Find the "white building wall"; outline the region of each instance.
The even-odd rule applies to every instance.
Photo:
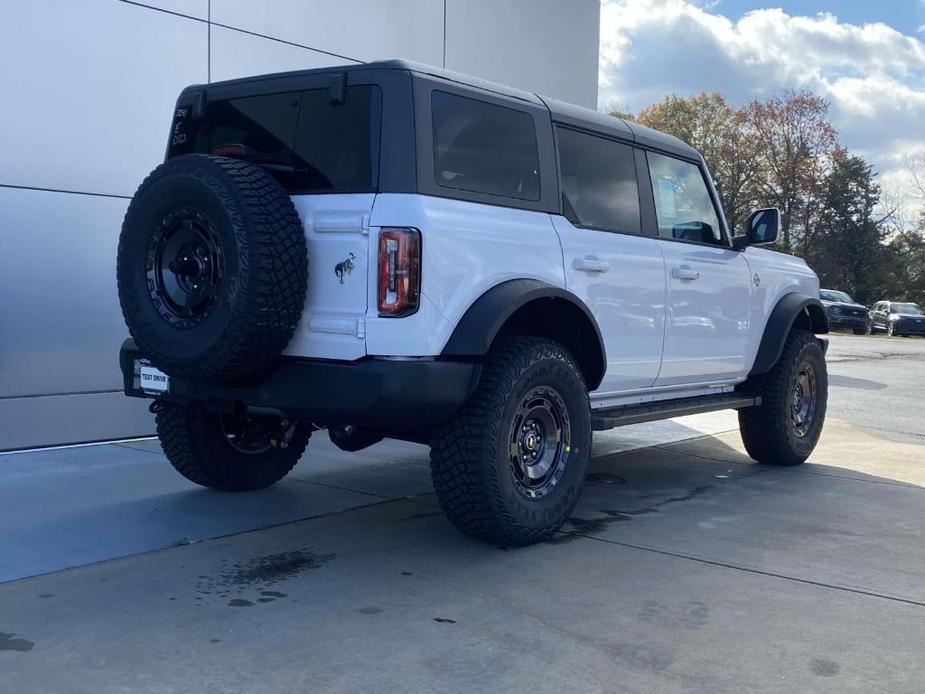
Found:
[[[150,434],[152,426],[144,403],[123,398],[116,354],[126,333],[115,290],[115,256],[122,216],[137,185],[162,159],[171,112],[177,93],[186,85],[256,74],[402,57],[437,65],[593,107],[597,101],[599,0],[168,0],[5,0],[0,6],[0,449]]]

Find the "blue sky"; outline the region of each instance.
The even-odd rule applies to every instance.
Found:
[[[697,4],[734,19],[738,19],[750,10],[769,7],[779,7],[790,15],[811,15],[821,12],[833,13],[843,22],[860,25],[875,22],[883,22],[906,34],[914,34],[925,22],[925,4],[916,0],[779,0],[769,3],[754,2],[756,0],[700,0]]]
[[[904,196],[912,208],[925,205],[913,187],[906,161],[925,158],[925,0],[619,0],[602,0],[599,105],[634,112],[670,93],[687,95],[718,90],[736,105],[791,89],[809,89],[831,102],[831,117],[844,145],[868,159],[880,174],[880,182],[891,196]]]

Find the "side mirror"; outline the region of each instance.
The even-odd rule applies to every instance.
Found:
[[[754,211],[748,218],[745,225],[745,234],[733,238],[734,247],[739,249],[754,245],[768,245],[776,242],[780,227],[780,211],[776,208],[765,208]]]

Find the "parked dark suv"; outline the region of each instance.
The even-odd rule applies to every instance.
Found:
[[[902,302],[880,301],[873,306],[870,313],[869,331],[873,333],[877,331],[885,331],[887,335],[925,335],[925,313],[917,304],[909,302]]]
[[[820,289],[820,298],[827,314],[830,330],[852,330],[857,336],[865,333],[869,318],[869,313],[866,307],[857,303],[851,296],[842,291],[827,289]]]

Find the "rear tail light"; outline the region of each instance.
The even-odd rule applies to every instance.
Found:
[[[380,316],[399,317],[413,313],[418,309],[420,292],[421,246],[420,231],[409,228],[383,228],[379,235],[378,264],[378,310]]]

